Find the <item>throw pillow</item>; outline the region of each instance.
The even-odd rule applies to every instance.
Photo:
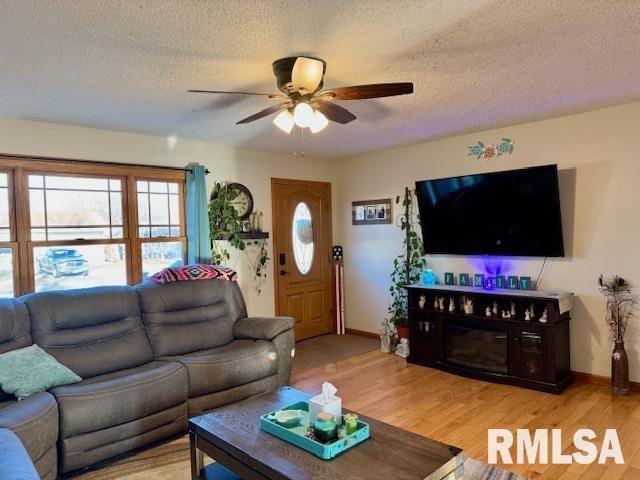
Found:
[[[34,344],[28,347],[0,354],[0,388],[7,393],[15,395],[20,400],[37,393],[45,391],[52,387],[76,383],[83,380],[68,368],[60,363],[37,345]]]
[[[216,265],[194,264],[196,265],[188,265],[169,268],[166,268],[155,274],[147,278],[147,280],[158,283],[163,284],[181,281],[200,280],[215,279],[231,281],[237,281],[237,273],[232,269]]]

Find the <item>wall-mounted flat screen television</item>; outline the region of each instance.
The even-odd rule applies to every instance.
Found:
[[[557,165],[549,165],[515,170],[422,181],[415,182],[425,253],[438,254],[526,256],[531,257],[564,257],[564,248],[558,182]]]

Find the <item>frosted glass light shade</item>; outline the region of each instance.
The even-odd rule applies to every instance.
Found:
[[[295,124],[300,127],[303,128],[309,127],[310,123],[313,121],[314,113],[313,109],[308,103],[304,102],[300,102],[295,106],[293,115]]]
[[[320,111],[315,111],[311,122],[309,127],[312,133],[317,133],[323,130],[328,124],[328,120]]]
[[[292,130],[294,126],[294,118],[288,110],[283,110],[274,118],[273,123],[279,128],[286,133],[289,134]]]

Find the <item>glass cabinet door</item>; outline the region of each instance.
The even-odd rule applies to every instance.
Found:
[[[523,328],[515,338],[517,350],[519,354],[519,372],[521,377],[537,380],[544,380],[546,376],[546,364],[545,360],[543,336],[541,332]]]

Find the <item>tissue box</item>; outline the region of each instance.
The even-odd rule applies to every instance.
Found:
[[[324,412],[330,413],[334,416],[336,424],[340,425],[342,421],[342,411],[341,398],[336,396],[330,398],[328,402],[325,402],[323,394],[319,394],[311,398],[308,403],[309,407],[309,422],[311,425],[319,413]]]

